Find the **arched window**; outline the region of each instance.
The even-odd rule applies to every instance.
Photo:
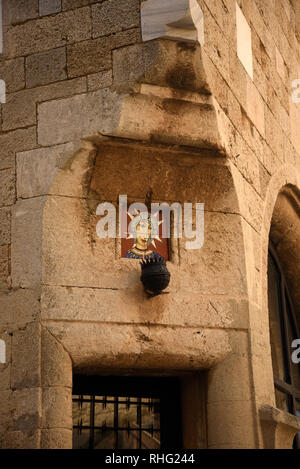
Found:
[[[300,419],[300,364],[294,363],[292,359],[293,350],[292,343],[294,340],[300,338],[299,329],[299,321],[296,317],[291,296],[275,249],[270,242],[268,261],[268,294],[269,310],[270,330],[271,348],[273,369],[276,401],[276,407],[298,416]],[[295,439],[294,447],[300,449],[300,437],[299,434]]]

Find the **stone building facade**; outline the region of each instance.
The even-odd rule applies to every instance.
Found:
[[[6,83],[6,103],[1,104],[0,169],[0,334],[3,361],[0,365],[0,447],[5,448],[72,448],[72,380],[74,375],[177,377],[181,382],[182,448],[290,448],[300,427],[297,417],[279,407],[275,394],[268,305],[268,249],[271,239],[283,268],[299,327],[300,315],[300,94],[296,92],[300,75],[300,2],[296,0],[146,0],[3,0],[3,51],[0,64],[0,77]],[[101,239],[96,236],[97,204],[105,201],[117,205],[119,194],[126,194],[129,202],[142,202],[151,188],[154,202],[205,203],[205,232],[203,248],[187,251],[184,239],[170,238],[171,257],[167,264],[171,277],[168,294],[148,299],[139,280],[140,270],[137,260],[120,258],[120,239]],[[171,14],[159,14],[160,7]]]

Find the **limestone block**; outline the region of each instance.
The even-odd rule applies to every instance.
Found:
[[[202,46],[204,43],[204,20],[203,13],[200,6],[196,0],[183,0],[185,1],[163,0],[159,1],[155,0],[142,1],[141,8],[142,35],[143,41],[151,40],[160,37],[172,38],[177,40],[198,41]]]
[[[129,199],[136,200],[137,194],[144,195],[144,188],[148,186],[153,189],[153,198],[161,202],[166,201],[172,202],[179,201],[183,203],[189,201],[193,203],[199,202],[205,204],[205,210],[226,212],[239,213],[239,208],[230,171],[221,159],[208,156],[203,149],[200,157],[182,151],[177,155],[168,151],[163,152],[161,148],[152,150],[145,147],[122,147],[118,146],[114,147],[103,146],[101,152],[96,160],[90,187],[91,192],[96,199],[114,201],[118,199],[119,194],[127,194]],[[123,175],[129,166],[135,181],[129,183]],[[156,172],[152,171],[154,160],[156,165]],[[142,157],[143,165],[139,164]]]
[[[210,58],[225,80],[228,82],[229,76],[229,72],[230,44],[224,33],[220,28],[215,19],[208,10],[205,16],[205,43],[203,48],[208,57]]]
[[[65,99],[46,102],[39,105],[38,139],[40,144],[47,146],[74,140],[79,139],[85,136],[90,136],[104,129],[111,124],[114,128],[114,122],[118,121],[119,110],[121,105],[121,100],[118,95],[107,90],[102,90],[92,93],[79,95]]]
[[[207,386],[207,404],[231,402],[235,402],[243,400],[247,400],[253,398],[251,388],[251,371],[249,363],[249,356],[248,331],[229,331],[229,337],[231,348],[231,353],[220,363],[209,371]]]
[[[44,217],[44,244],[43,267],[43,282],[49,284],[103,286],[109,289],[112,282],[111,269],[115,259],[115,239],[104,239],[97,243],[93,242],[96,238],[96,223],[91,224],[91,218],[85,200],[68,197],[52,197],[48,199]],[[55,217],[55,229],[53,229],[53,217]],[[92,216],[96,219],[94,211]],[[115,279],[119,277],[117,272]]]
[[[72,449],[72,429],[64,429],[50,429],[41,431],[41,438],[40,449]]]
[[[215,447],[219,448],[224,445],[232,449],[237,447],[246,448],[248,447],[255,448],[255,432],[253,423],[254,413],[254,402],[247,399],[243,399],[239,401],[221,402],[208,404],[207,409],[208,448]],[[216,425],[216,422],[222,422],[222,425]]]
[[[7,287],[9,272],[9,246],[5,245],[4,246],[0,246],[0,288],[5,288]]]
[[[42,16],[57,13],[61,11],[61,0],[39,0],[39,10],[40,16]]]
[[[108,0],[110,1],[98,3],[92,6],[93,37],[105,36],[120,31],[136,27],[139,27],[140,21],[140,4],[139,0]]]
[[[195,370],[211,367],[224,358],[230,350],[227,333],[218,329],[211,329],[152,326],[136,326],[112,324],[102,324],[75,322],[47,322],[47,329],[62,342],[70,354],[76,370],[85,369],[95,370],[100,362],[103,369],[109,369],[111,374],[112,368],[121,369],[144,369]]]
[[[42,410],[42,419],[41,424],[43,429],[48,429],[63,428],[72,429],[72,390],[73,389],[59,386],[54,386],[56,387],[42,388],[42,400],[41,404]]]
[[[36,146],[36,127],[32,127],[25,129],[21,129],[14,131],[5,133],[0,136],[0,169],[14,168],[15,164],[15,152],[20,151],[28,150]]]
[[[13,431],[9,431],[4,435],[2,439],[0,437],[0,447],[4,449],[17,449],[21,450],[28,449],[40,449],[40,432],[38,431],[29,432]]]
[[[66,67],[66,49],[63,47],[49,51],[32,55],[26,58],[26,87],[30,88],[58,81],[64,80],[67,78]]]
[[[0,171],[0,206],[10,205],[14,203],[15,199],[15,177],[14,170],[10,169],[8,169]]]
[[[0,392],[3,391],[8,390],[10,389],[11,371],[11,364],[2,364],[0,361]],[[1,427],[1,417],[0,419],[0,429]],[[1,429],[0,432],[1,434]]]
[[[5,81],[6,85],[6,92],[9,93],[17,91],[23,89],[25,86],[25,78],[24,59],[23,57],[15,59],[9,60],[4,60],[0,62],[0,77]]]
[[[56,187],[52,189],[51,187],[56,176],[66,165],[73,155],[75,150],[74,145],[75,144],[69,143],[68,144],[56,146],[49,148],[44,148],[21,153],[17,153],[16,159],[17,163],[17,196],[23,198],[35,197],[45,195],[53,192],[57,194],[64,193],[67,195],[71,195],[69,191],[65,188]]]
[[[48,320],[63,320],[104,322],[137,323],[149,323],[171,325],[211,327],[228,327],[231,323],[231,316],[232,302],[215,299],[210,300],[194,292],[177,293],[172,291],[167,295],[163,295],[150,301],[145,297],[137,274],[136,283],[136,290],[117,289],[117,285],[115,290],[68,287],[43,287],[41,300],[42,310],[42,319]],[[139,265],[136,269],[139,273]]]
[[[4,53],[10,57],[19,57],[41,52],[63,46],[80,41],[88,40],[91,36],[91,25],[90,10],[88,6],[86,8],[71,10],[66,12],[51,16],[42,17],[31,22],[27,22],[13,27],[8,30],[6,34],[6,40],[4,43]]]
[[[272,114],[266,106],[265,109],[265,135],[267,144],[270,146],[274,153],[280,156],[284,154],[284,136],[283,132],[278,123],[276,119]]]
[[[71,9],[79,8],[96,2],[97,0],[62,0],[62,7],[63,11]]]
[[[285,83],[288,77],[287,76],[287,71],[285,63],[277,47],[276,48],[276,67],[278,72],[284,83]]]
[[[266,135],[265,134],[265,127],[264,110],[264,106],[265,108],[264,102],[257,89],[253,82],[249,78],[247,81],[247,109],[248,115],[262,136]]]
[[[18,389],[40,386],[41,384],[40,355],[40,329],[38,323],[30,323],[23,329],[15,331],[12,338],[12,363],[11,384],[13,388]]]
[[[14,326],[14,327],[18,326],[22,327],[28,323],[33,321],[37,318],[40,309],[39,296],[39,292],[29,289],[22,289],[10,290],[2,294],[0,300],[0,324]]]
[[[34,288],[39,286],[41,278],[42,267],[41,263],[42,241],[42,217],[45,198],[41,197],[30,199],[17,202],[13,210],[12,221],[12,242],[11,251],[12,277],[13,287]]]
[[[109,69],[111,66],[111,53],[110,42],[108,38],[100,38],[100,39],[81,42],[72,45],[67,48],[68,62],[68,77],[75,77]]]
[[[29,19],[38,18],[38,0],[3,0],[3,25],[12,25],[24,22]]]
[[[109,87],[112,85],[112,70],[107,70],[109,71],[105,71],[93,74],[88,76],[88,91],[96,91],[96,90],[104,88]]]
[[[110,69],[112,65],[111,60],[111,52],[113,49],[123,47],[135,43],[139,41],[139,29],[131,29],[129,30],[120,32],[108,37],[103,37],[96,39],[80,42],[67,47],[68,67],[68,77],[74,77],[84,75]]]
[[[72,365],[70,357],[61,344],[49,332],[45,327],[43,327],[41,338],[42,343],[41,356],[41,382],[42,386],[64,386],[72,388]]]
[[[14,390],[11,397],[11,411],[13,419],[14,430],[19,432],[23,432],[26,434],[32,434],[40,427],[41,419],[40,409],[41,403],[40,389],[35,387],[31,388],[16,390]]]
[[[5,107],[3,108],[2,117],[3,121],[2,128],[4,130],[10,130],[15,128],[28,126],[36,124],[37,115],[36,114],[37,103],[48,100],[62,98],[86,92],[86,82],[85,78],[77,78],[79,79],[65,81],[44,86],[20,91],[16,93],[9,94],[7,100]]]
[[[181,289],[188,288],[189,284],[197,283],[199,290],[202,294],[218,294],[231,295],[235,297],[247,295],[246,270],[244,256],[240,254],[244,252],[244,242],[242,234],[242,230],[241,219],[239,215],[205,212],[204,225],[204,243],[201,249],[196,251],[196,256],[194,250],[187,250],[185,247],[185,239],[180,240],[180,252],[182,276]]]
[[[239,58],[247,72],[253,81],[253,71],[252,52],[252,48],[251,29],[243,13],[236,2],[236,13],[237,35],[237,53]]]
[[[0,246],[7,244],[10,244],[10,219],[11,213],[9,208],[1,208],[0,211]]]
[[[3,446],[2,440],[6,433],[7,432],[13,428],[12,418],[11,411],[11,401],[12,391],[10,390],[0,390],[0,448],[4,447]]]

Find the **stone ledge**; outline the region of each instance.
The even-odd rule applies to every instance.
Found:
[[[293,444],[293,440],[297,433],[300,432],[300,419],[293,415],[282,410],[273,407],[269,405],[262,405],[259,410],[263,436],[264,446],[265,449],[292,449]]]

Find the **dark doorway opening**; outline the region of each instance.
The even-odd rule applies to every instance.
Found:
[[[130,377],[73,375],[73,449],[182,449],[181,418],[181,399],[180,380],[176,378],[154,377]]]

